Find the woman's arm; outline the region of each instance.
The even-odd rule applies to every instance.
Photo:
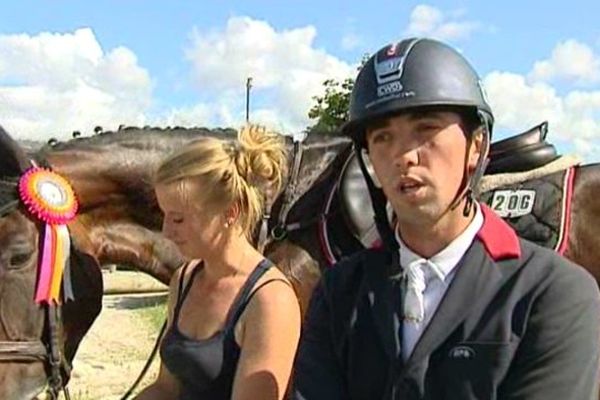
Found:
[[[240,321],[241,325],[241,353],[237,368],[233,386],[232,400],[277,400],[282,399],[286,392],[299,339],[301,318],[298,300],[291,286],[282,280],[275,280],[267,283],[257,290],[244,312]]]

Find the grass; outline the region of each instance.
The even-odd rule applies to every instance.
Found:
[[[145,320],[149,324],[151,331],[158,333],[160,330],[164,322],[166,317],[167,307],[166,302],[142,308],[139,311],[141,318]]]

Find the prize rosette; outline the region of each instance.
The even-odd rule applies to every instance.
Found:
[[[35,167],[28,170],[20,179],[18,189],[21,200],[31,214],[45,224],[43,233],[39,236],[43,243],[40,259],[39,273],[35,297],[36,303],[60,303],[61,284],[63,280],[63,274],[68,277],[68,263],[70,252],[70,235],[66,224],[75,218],[79,206],[72,187],[67,180],[55,172],[43,168]],[[72,290],[69,279],[65,279],[65,295],[67,299],[72,298]]]
[[[19,184],[19,192],[21,199],[29,211],[38,219],[48,224],[59,225],[63,225],[69,222],[76,216],[78,205],[73,189],[67,180],[58,174],[49,170],[35,167],[28,170],[21,178]]]

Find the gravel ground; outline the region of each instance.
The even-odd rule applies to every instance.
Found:
[[[158,334],[163,316],[163,307],[156,307],[157,304],[164,304],[166,294],[138,294],[136,295],[104,295],[103,310],[82,342],[74,361],[72,377],[69,388],[72,400],[87,400],[98,399],[115,400],[120,398],[135,380],[149,356]],[[155,359],[140,387],[144,387],[155,378],[158,370],[158,360]]]

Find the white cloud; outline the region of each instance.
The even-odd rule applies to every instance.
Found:
[[[572,89],[559,93],[551,84],[553,80],[561,79],[576,86],[600,81],[600,58],[590,47],[574,40],[567,40],[557,44],[548,59],[536,62],[531,70],[526,76],[513,73],[495,71],[487,75],[484,80],[490,102],[495,112],[498,126],[516,133],[545,120],[549,121],[550,127],[549,140],[554,141],[570,142],[577,152],[585,156],[597,157],[600,147],[600,90],[578,90]]]
[[[446,13],[435,7],[424,4],[420,4],[413,9],[410,16],[409,25],[406,30],[406,34],[411,35],[433,37],[442,40],[451,40],[462,39],[467,37],[476,30],[480,28],[480,23],[473,21],[461,20],[465,13],[464,10],[457,10]]]
[[[237,127],[241,122],[232,111],[236,105],[237,97],[227,92],[211,98],[208,102],[198,102],[192,105],[172,108],[152,118],[149,122],[150,125],[162,126],[207,127]]]
[[[349,51],[354,50],[361,46],[363,42],[362,38],[358,35],[355,33],[351,32],[346,34],[342,37],[341,44],[341,48],[344,50]]]
[[[67,138],[74,129],[89,133],[97,125],[114,128],[121,124],[142,124],[146,118],[144,114],[150,105],[152,85],[148,72],[138,65],[135,53],[124,47],[118,47],[106,52],[101,47],[91,29],[85,28],[69,33],[43,33],[33,36],[24,34],[0,35],[0,123],[15,137],[25,139]]]
[[[182,107],[170,110],[165,113],[165,115],[158,117],[150,124],[158,126],[184,126],[188,127],[199,126],[203,126],[208,124],[215,119],[214,113],[216,110],[214,106],[204,103],[199,103],[189,107]]]
[[[594,51],[591,47],[572,39],[558,43],[553,50],[550,58],[535,63],[529,75],[530,80],[545,81],[551,81],[557,78],[573,82],[580,85],[600,82],[600,55],[594,53]]]
[[[194,30],[191,36],[191,43],[185,54],[193,67],[193,78],[200,94],[219,95],[223,94],[234,99],[237,92],[237,106],[233,105],[231,111],[236,121],[244,121],[244,84],[248,76],[253,77],[252,101],[252,120],[257,122],[259,118],[274,120],[286,131],[302,130],[309,122],[307,114],[313,103],[312,97],[322,93],[324,80],[331,78],[342,79],[355,73],[354,67],[329,54],[324,50],[315,47],[314,42],[317,32],[313,26],[278,31],[266,22],[245,17],[231,17],[222,31],[206,31]]]
[[[555,142],[568,141],[573,143],[577,151],[583,155],[589,154],[599,149],[596,143],[600,140],[600,91],[571,91],[563,96],[559,95],[555,89],[546,82],[528,82],[525,76],[512,73],[495,71],[489,74],[484,78],[484,82],[488,96],[496,117],[496,125],[500,128],[504,128],[516,133],[524,130],[545,120],[549,121],[549,140]]]

